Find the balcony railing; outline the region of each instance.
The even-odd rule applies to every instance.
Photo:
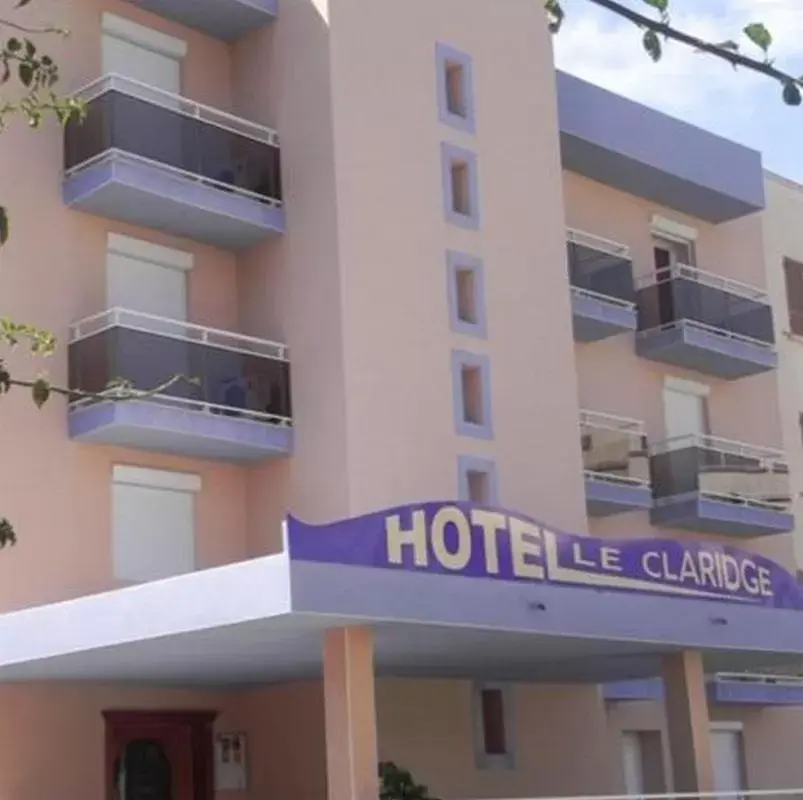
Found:
[[[777,363],[772,311],[767,292],[684,264],[675,264],[637,280],[638,322],[637,350],[645,357],[727,378],[740,377],[774,368]]]
[[[649,462],[646,436],[641,421],[581,409],[580,416],[580,430],[588,509],[591,516],[601,516],[649,506],[651,502]]]
[[[253,226],[260,223],[259,214],[279,213],[282,206],[279,138],[275,131],[221,111],[116,74],[112,74],[96,80],[75,95],[86,103],[85,120],[69,122],[65,131],[65,198],[70,204],[94,210],[90,197],[99,190],[96,183],[104,177],[110,182],[119,176],[99,176],[94,183],[73,185],[77,179],[100,167],[117,164],[119,169],[138,170],[134,177],[139,181],[150,180],[150,184],[133,187],[152,195],[131,211],[117,211],[116,206],[131,206],[131,189],[124,202],[114,203],[124,186],[119,187],[98,212],[140,224],[148,224],[148,199],[152,203],[167,190],[152,185],[154,181],[170,180],[169,189],[179,193],[173,200],[190,208],[198,207],[222,216],[240,215]],[[170,230],[181,235],[193,235],[205,227],[203,222],[190,220],[194,225],[187,230]],[[214,197],[199,195],[201,190],[215,191]],[[235,202],[240,205],[225,208],[220,204]],[[152,225],[161,228],[156,218]]]
[[[672,524],[675,512],[679,515],[674,520],[679,524],[699,530],[740,533],[771,533],[789,529],[792,521],[789,512],[792,500],[788,465],[781,451],[759,447],[711,436],[689,435],[669,439],[655,444],[649,449],[655,512],[664,524]]]
[[[581,341],[595,341],[635,328],[635,292],[631,259],[627,247],[594,235],[570,229],[567,232],[567,252],[569,277],[572,294],[575,338]]]
[[[232,438],[230,451],[237,458],[237,438],[244,436],[244,451],[257,447],[264,426],[289,430],[292,424],[288,352],[285,345],[224,331],[119,308],[114,308],[75,323],[70,330],[69,359],[69,386],[76,394],[70,405],[72,413],[84,412],[94,406],[117,403],[125,414],[129,404],[154,406],[179,412],[179,417],[160,416],[159,425],[167,429],[167,438],[180,427],[182,438],[199,440]],[[95,440],[126,444],[129,431],[119,432],[120,425],[115,424]],[[141,400],[120,399],[121,391],[108,386],[121,379],[133,387],[133,395]],[[179,380],[155,395],[149,391],[167,383],[175,376],[186,376],[189,380]],[[151,437],[150,449],[176,449],[173,445],[163,448],[158,438]],[[199,414],[188,433],[186,413]],[[245,436],[242,428],[232,429],[231,423],[250,425]],[[139,421],[139,428],[147,428],[150,423]],[[274,446],[267,442],[265,448],[269,450]]]

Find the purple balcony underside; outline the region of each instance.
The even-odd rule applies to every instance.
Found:
[[[766,683],[754,681],[727,679],[717,679],[708,682],[707,692],[710,702],[726,705],[789,706],[803,705],[803,685],[799,686],[780,683]],[[603,685],[603,698],[608,701],[659,701],[663,699],[663,685],[660,678],[650,678],[610,682]]]
[[[127,401],[95,404],[69,411],[69,436],[76,441],[108,444],[198,458],[239,462],[254,462],[287,455],[292,451],[293,431],[291,427],[279,426],[243,416],[231,416],[158,403],[157,402]]]
[[[128,0],[133,4],[164,17],[169,18],[214,37],[228,41],[233,41],[249,31],[259,28],[272,20],[277,14],[278,0]]]
[[[587,477],[585,483],[587,511],[591,517],[602,517],[630,511],[650,509],[652,505],[652,494],[649,486],[610,482],[592,479]]]
[[[572,291],[572,306],[574,337],[576,341],[587,342],[599,341],[619,334],[635,330],[637,323],[637,316],[634,308],[626,307],[612,301],[608,302],[603,298],[585,294],[580,291]]]
[[[733,338],[690,325],[680,324],[674,327],[641,332],[636,339],[637,354],[641,357],[729,380],[733,380],[777,369],[778,357],[776,349]]]
[[[166,232],[232,250],[246,248],[268,237],[284,232],[284,212],[254,198],[223,189],[199,179],[192,179],[156,165],[118,154],[111,154],[108,159],[96,163],[66,178],[63,185],[63,198],[67,205],[92,214]]]
[[[735,219],[764,209],[765,201],[761,155],[755,151],[612,93],[566,73],[556,72],[562,159],[565,168],[625,192],[713,223]]]
[[[794,518],[792,514],[768,508],[751,506],[722,499],[714,499],[702,496],[698,493],[691,496],[686,495],[662,500],[661,504],[653,507],[651,517],[653,524],[686,529],[699,532],[727,534],[749,538],[788,532],[794,528]]]

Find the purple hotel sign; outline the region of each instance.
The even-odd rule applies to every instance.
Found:
[[[294,560],[514,582],[549,584],[645,593],[763,605],[772,608],[803,609],[803,588],[792,575],[777,564],[760,556],[725,545],[657,539],[605,540],[559,532],[520,515],[464,503],[434,502],[401,507],[324,525],[309,525],[289,516],[286,525],[289,556]]]

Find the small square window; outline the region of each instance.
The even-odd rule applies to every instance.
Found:
[[[480,684],[474,686],[474,714],[475,746],[477,765],[480,769],[511,769],[515,767],[513,742],[512,705],[509,695],[509,687],[502,685]]]
[[[461,365],[461,384],[463,415],[464,422],[474,425],[484,425],[484,415],[483,392],[482,376],[480,367],[475,365]]]
[[[480,225],[477,164],[476,155],[470,151],[443,143],[442,148],[444,204],[445,218],[450,222],[464,228],[478,229]]]
[[[467,115],[465,92],[465,73],[463,63],[448,61],[445,64],[446,95],[447,107],[449,113],[465,119]]]
[[[449,251],[447,257],[448,295],[450,307],[451,328],[454,332],[484,338],[486,334],[483,266],[480,259],[465,254]]]
[[[493,461],[483,458],[465,455],[458,458],[459,499],[465,502],[487,506],[494,506],[498,504],[496,467]]]
[[[437,91],[440,122],[463,132],[473,134],[475,130],[474,96],[472,59],[466,54],[439,43],[436,47]]]
[[[461,351],[453,351],[452,362],[455,402],[455,419],[457,434],[487,439],[492,439],[489,362],[488,357]]]

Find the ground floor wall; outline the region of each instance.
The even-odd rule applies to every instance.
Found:
[[[7,685],[0,688],[0,796],[15,800],[105,800],[103,710],[216,710],[215,732],[245,732],[249,754],[249,781],[247,790],[218,792],[215,800],[326,800],[326,762],[322,682],[308,681],[236,691],[169,690],[92,685]],[[664,731],[664,714],[660,703],[604,703],[597,687],[523,684],[508,687],[511,762],[502,766],[484,764],[478,753],[475,687],[467,681],[385,679],[378,682],[376,696],[380,760],[391,760],[412,771],[415,779],[428,785],[434,796],[450,800],[624,793],[625,787],[621,745],[623,734],[630,731]],[[796,757],[797,743],[803,736],[803,709],[711,709],[714,721],[742,724],[748,789],[803,787],[803,759]]]

